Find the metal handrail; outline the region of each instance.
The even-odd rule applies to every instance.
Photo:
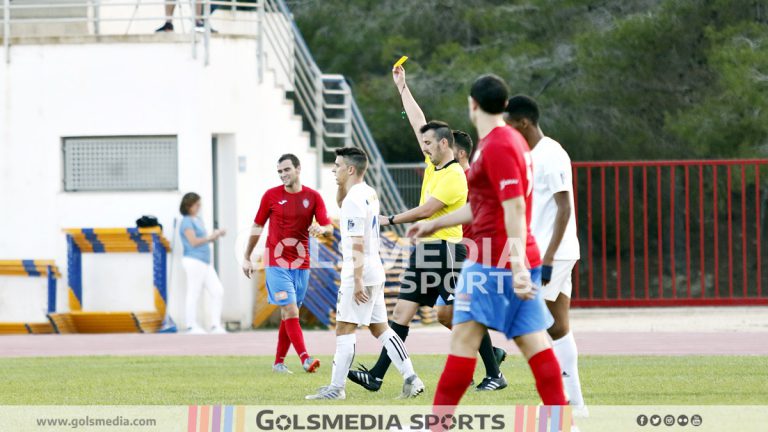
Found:
[[[3,37],[4,44],[4,48],[6,63],[10,63],[10,4],[10,0],[4,0],[3,24],[4,30],[3,29],[4,39]]]
[[[11,10],[34,9],[52,9],[63,8],[86,7],[98,6],[121,7],[134,7],[138,4],[135,2],[112,2],[105,4],[98,1],[91,0],[91,1],[64,3],[40,4],[16,4],[10,5]],[[255,8],[258,6],[254,3],[248,2],[242,2],[222,0],[208,0],[209,5],[243,7]],[[139,6],[163,6],[171,2],[159,0],[157,1],[142,1]]]
[[[21,9],[53,9],[62,8],[85,7],[94,6],[99,3],[95,1],[87,1],[85,2],[62,3],[48,4],[15,4],[10,7],[14,10]],[[110,3],[109,6],[135,6],[136,2],[126,2],[124,3]],[[154,1],[150,2],[142,2],[142,5],[164,5],[167,3],[163,1]]]
[[[656,160],[634,161],[588,161],[590,162],[578,161],[572,162],[573,168],[592,168],[615,167],[655,167],[659,166],[666,167],[691,166],[707,165],[708,166],[726,166],[749,165],[763,165],[768,164],[768,159],[763,158],[745,159],[740,159],[704,160],[699,159],[677,160]]]
[[[351,109],[353,130],[353,136],[361,147],[370,155],[377,155],[377,157],[372,157],[372,166],[375,171],[375,179],[371,179],[371,183],[377,186],[383,206],[383,211],[388,214],[394,214],[402,212],[407,208],[403,199],[388,169],[387,168],[369,129],[356,102],[353,97],[351,101],[352,105]],[[395,225],[392,229],[400,235],[404,235],[405,231],[403,225]]]
[[[112,23],[125,22],[128,26],[125,35],[129,31],[132,22],[161,21],[166,21],[166,14],[143,17],[136,17],[136,12],[139,7],[155,6],[160,13],[160,6],[173,3],[178,6],[177,17],[182,23],[188,21],[192,23],[191,30],[193,57],[196,58],[196,46],[198,38],[194,29],[194,21],[199,20],[205,20],[205,30],[201,35],[204,48],[204,59],[206,66],[209,60],[210,26],[209,22],[211,4],[215,4],[240,6],[254,8],[254,3],[236,2],[224,2],[216,0],[200,0],[203,5],[203,15],[196,15],[194,6],[190,4],[189,11],[185,10],[186,3],[182,0],[150,1],[145,2],[138,0],[134,2],[120,1],[113,3],[103,3],[97,0],[69,1],[65,3],[37,4],[11,4],[10,0],[4,0],[3,9],[3,41],[6,63],[10,63],[11,59],[12,25],[57,24],[76,24],[80,23],[92,26],[88,33],[97,36],[104,36],[101,32],[101,23]],[[15,12],[42,10],[60,10],[68,8],[82,8],[86,11],[80,16],[13,18]],[[134,12],[123,17],[102,17],[101,12],[106,8],[126,8],[134,6]],[[243,22],[256,22],[256,20],[237,20]],[[63,34],[52,34],[49,36],[63,36]],[[34,38],[40,36],[35,35],[26,37]]]
[[[410,169],[410,168],[422,170],[426,168],[427,164],[423,162],[407,162],[403,163],[387,163],[387,167],[391,169]]]
[[[264,37],[275,51],[273,57],[285,57],[281,59],[266,59],[280,67],[285,75],[292,78],[291,83],[295,98],[304,116],[312,130],[318,154],[318,181],[322,165],[323,154],[326,150],[325,138],[343,139],[346,145],[354,145],[363,149],[370,156],[370,166],[365,178],[379,193],[383,206],[382,210],[388,213],[398,213],[406,209],[405,204],[385,164],[380,152],[352,94],[350,86],[341,75],[323,75],[294,20],[289,9],[283,0],[263,0],[260,4],[270,14],[277,12],[283,16],[286,27],[290,27],[290,31],[282,32],[277,29],[276,16],[272,16],[271,31],[264,33]],[[289,36],[292,40],[293,53],[279,48]],[[324,125],[334,125],[339,130],[329,131]],[[327,101],[325,96],[336,96],[335,100]],[[339,88],[326,88],[326,83],[330,83]],[[402,226],[394,228],[402,234]],[[293,59],[293,64],[288,63],[284,59]],[[344,103],[338,102],[340,97],[344,97]]]

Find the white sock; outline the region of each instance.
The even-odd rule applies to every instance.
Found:
[[[332,376],[331,385],[340,388],[344,388],[347,375],[355,356],[355,351],[356,335],[354,334],[342,335],[336,337],[336,350],[333,361]]]
[[[385,332],[378,337],[379,342],[386,348],[388,355],[392,362],[403,377],[404,378],[408,378],[415,375],[413,366],[403,342],[396,332],[389,327]]]
[[[570,332],[563,337],[557,340],[553,341],[553,349],[563,372],[563,382],[570,399],[570,404],[574,406],[583,406],[584,402],[580,382],[578,367],[578,351],[573,334]]]

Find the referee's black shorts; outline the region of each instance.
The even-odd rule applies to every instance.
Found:
[[[453,305],[454,291],[462,265],[467,255],[467,250],[464,244],[448,242],[444,240],[420,242],[410,256],[408,267],[403,274],[402,281],[398,298],[414,302],[422,306],[434,306],[439,295],[447,305]]]

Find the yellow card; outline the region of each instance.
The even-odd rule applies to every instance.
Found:
[[[402,66],[408,59],[408,57],[407,56],[403,56],[394,64],[393,68],[397,68],[398,66]]]

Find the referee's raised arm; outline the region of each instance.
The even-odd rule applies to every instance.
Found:
[[[393,79],[401,98],[404,109],[423,154],[423,144],[421,128],[427,123],[424,113],[416,102],[407,85],[405,77],[405,71],[402,66],[393,67]]]

